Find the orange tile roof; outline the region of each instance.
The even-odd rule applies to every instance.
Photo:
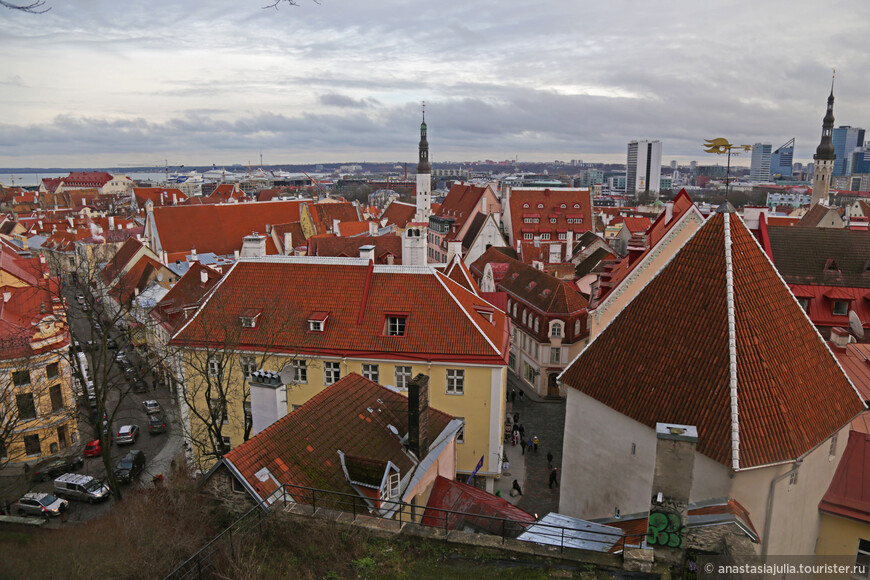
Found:
[[[864,403],[749,231],[737,215],[716,213],[571,364],[559,378],[567,384],[651,428],[660,421],[696,425],[699,433],[698,451],[725,465],[740,469],[791,460],[804,455],[863,411]],[[732,454],[732,402],[739,410],[738,454]],[[732,393],[729,341],[733,341],[736,367],[736,394]],[[734,330],[729,330],[729,304],[734,310]],[[729,297],[727,274],[733,276],[733,299]],[[730,242],[731,265],[726,263],[726,240]],[[726,236],[726,216],[731,236]]]
[[[840,364],[865,401],[870,401],[870,344],[862,343],[851,343],[844,349],[830,345],[832,351],[837,358]]]
[[[818,507],[821,511],[870,524],[870,434],[854,431],[850,431],[847,445],[826,493],[820,502]]]
[[[410,221],[412,221],[416,212],[416,206],[411,204],[395,201],[393,201],[384,211],[381,218],[388,225],[393,224],[401,229],[405,228]]]
[[[299,222],[301,201],[272,201],[268,202],[226,204],[222,205],[185,205],[155,208],[153,213],[162,249],[167,252],[169,261],[184,260],[193,247],[200,253],[212,252],[218,255],[231,255],[242,247],[242,238],[254,232],[265,233],[267,224],[294,222]],[[266,238],[267,254],[276,254],[277,250],[271,240]]]
[[[110,291],[110,295],[116,299],[119,303],[125,305],[147,287],[148,284],[156,277],[157,273],[164,266],[149,256],[144,255],[126,272],[122,276]]]
[[[493,534],[501,534],[503,530],[502,518],[523,524],[522,529],[535,522],[535,516],[513,505],[505,499],[465,483],[451,480],[439,475],[434,482],[421,523],[423,525],[449,530],[471,526],[475,529],[487,530]],[[463,512],[462,514],[448,512]],[[504,487],[508,485],[505,480]]]
[[[361,217],[356,206],[349,202],[322,202],[309,205],[309,210],[317,233],[338,233],[333,231],[334,220],[341,222],[356,222],[361,221]],[[341,234],[344,235],[353,235],[351,234]]]
[[[373,356],[400,359],[480,362],[484,364],[505,364],[508,348],[508,326],[505,314],[495,311],[491,323],[474,308],[491,309],[491,305],[432,268],[397,266],[368,266],[363,260],[350,258],[275,257],[262,260],[241,260],[234,265],[192,320],[173,337],[172,343],[193,345],[223,341],[226,332],[232,335],[241,310],[260,307],[264,313],[256,328],[245,330],[238,339],[240,349],[317,353],[338,356]],[[385,316],[389,313],[407,314],[406,336],[384,336]],[[308,332],[307,318],[313,312],[330,312],[323,332]]]
[[[107,183],[113,179],[112,175],[106,172],[98,172],[70,172],[68,176],[62,179],[64,186],[70,187],[102,187]]]
[[[445,275],[468,290],[477,295],[481,295],[481,290],[463,261],[456,255],[452,262],[448,264],[445,270]]]
[[[223,456],[246,480],[261,498],[265,498],[278,487],[270,480],[263,482],[254,475],[265,467],[281,483],[355,494],[342,468],[339,450],[356,464],[394,462],[403,478],[415,465],[400,440],[390,429],[391,424],[402,436],[408,432],[408,398],[355,373],[351,373],[315,396],[306,403]],[[433,441],[450,423],[452,416],[430,407],[428,417],[429,440]]]
[[[517,239],[523,239],[523,230],[527,229],[535,233],[545,229],[557,229],[579,233],[593,229],[593,216],[592,197],[589,189],[566,189],[562,188],[546,189],[518,189],[511,189],[509,207],[513,238],[510,242],[515,245]],[[524,214],[539,214],[539,223],[531,224],[524,223]],[[567,219],[578,219],[582,219],[582,223],[568,223]],[[554,217],[555,223],[551,222]]]
[[[369,230],[369,221],[346,221],[339,223],[339,229],[336,234],[343,237],[356,236],[363,234],[368,234]]]

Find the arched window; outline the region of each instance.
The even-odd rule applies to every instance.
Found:
[[[557,338],[562,337],[563,333],[562,332],[562,324],[558,322],[554,322],[551,327],[551,336]]]
[[[513,317],[516,318],[517,316],[517,305],[518,304],[514,303],[513,308]]]
[[[575,337],[580,335],[581,329],[581,323],[579,319],[576,319],[574,327],[574,331]]]
[[[526,324],[527,320],[527,311],[525,310],[523,310],[522,321],[523,324]]]
[[[535,332],[539,332],[539,323],[540,319],[538,318],[536,318],[534,324],[534,330]]]

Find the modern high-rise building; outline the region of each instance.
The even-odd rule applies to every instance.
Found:
[[[750,176],[750,180],[754,182],[764,182],[769,181],[770,177],[771,161],[771,155],[772,145],[768,143],[756,143],[752,149]]]
[[[778,176],[783,178],[787,178],[791,176],[793,171],[793,160],[795,139],[793,138],[779,147],[771,154],[770,167],[770,173],[772,177]]]
[[[856,148],[864,146],[865,129],[848,126],[841,126],[834,129],[832,137],[834,152],[836,156],[834,163],[833,175],[838,176],[850,174],[849,167],[849,161],[852,153]]]
[[[644,140],[640,141],[635,140],[628,143],[626,170],[626,194],[637,197],[642,193],[659,193],[660,185],[662,154],[661,142],[657,140],[653,141]]]

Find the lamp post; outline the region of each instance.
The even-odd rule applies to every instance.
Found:
[[[733,149],[734,155],[738,155],[742,152],[747,152],[752,150],[752,145],[736,145],[729,142],[725,138],[705,139],[705,147],[704,151],[708,153],[721,154],[727,154],[726,177],[726,201],[728,201],[730,178],[730,161]]]

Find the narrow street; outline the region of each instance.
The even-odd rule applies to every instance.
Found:
[[[515,400],[507,404],[511,414],[519,412],[519,424],[523,425],[527,442],[537,436],[539,440],[538,451],[531,450],[527,447],[524,455],[519,455],[525,460],[525,480],[523,484],[523,495],[516,504],[528,512],[542,517],[548,513],[558,511],[560,487],[549,488],[548,483],[551,470],[547,460],[547,452],[554,455],[553,466],[561,468],[563,437],[566,405],[564,400],[542,399],[536,395],[530,395],[530,390],[519,377],[508,371],[508,395],[514,388],[517,393]],[[562,485],[560,472],[557,481]],[[520,390],[524,392],[524,398],[519,396]]]

